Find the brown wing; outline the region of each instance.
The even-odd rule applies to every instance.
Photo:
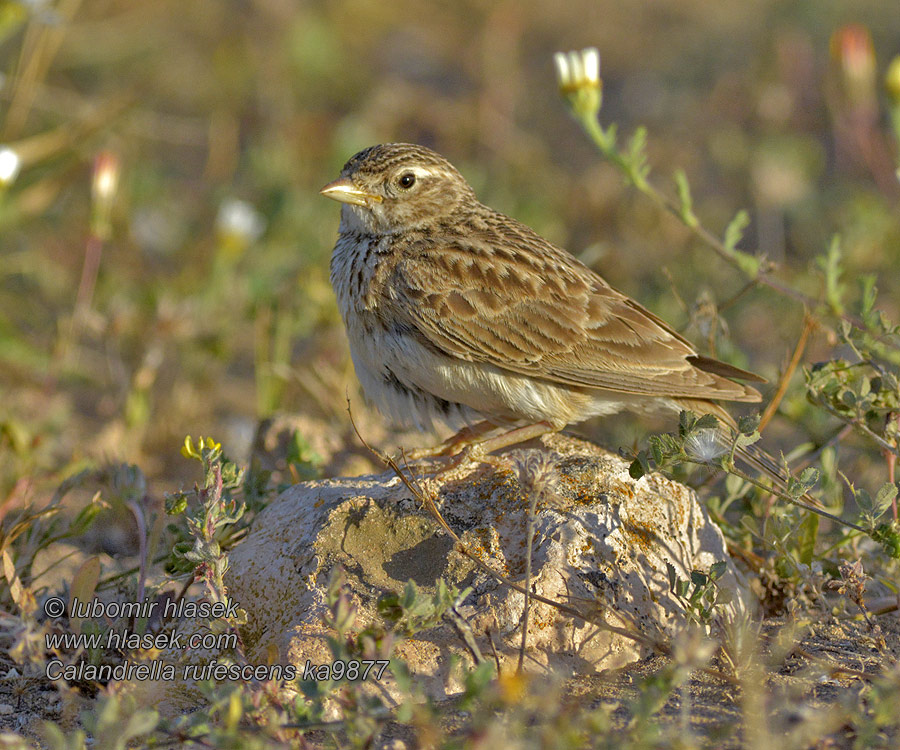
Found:
[[[634,394],[747,401],[759,401],[759,392],[729,378],[760,380],[756,375],[699,355],[687,341],[656,316],[610,286],[571,255],[551,245],[523,225],[493,212],[474,218],[446,242],[422,242],[396,262],[392,275],[391,319],[397,316],[421,333],[433,346],[464,360],[490,363],[499,368],[578,387],[596,388]]]

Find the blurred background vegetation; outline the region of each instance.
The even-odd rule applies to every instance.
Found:
[[[781,264],[780,276],[815,297],[822,292],[814,261],[840,233],[851,298],[862,274],[877,273],[881,308],[900,319],[900,191],[883,74],[900,50],[900,20],[896,0],[790,3],[775,0],[499,2],[250,1],[0,0],[0,150],[9,168],[0,196],[0,499],[27,481],[39,492],[78,468],[108,461],[134,462],[146,472],[155,498],[193,474],[178,450],[186,434],[213,434],[237,461],[245,461],[258,419],[280,412],[309,416],[309,442],[350,439],[345,397],[348,391],[373,442],[394,448],[362,407],[327,274],[339,208],[317,194],[355,151],[380,141],[411,141],[434,147],[459,167],[485,202],[529,224],[685,332],[701,347],[777,381],[803,329],[803,307],[762,288],[740,294],[745,282],[673,219],[636,194],[596,152],[558,98],[552,52],[596,45],[602,54],[603,122],[617,122],[624,135],[645,124],[658,183],[669,189],[675,169],[686,170],[700,221],[719,234],[738,208],[747,207],[752,220],[743,245]],[[769,448],[828,440],[838,424],[806,404],[800,372],[764,438]],[[648,432],[646,422],[585,427],[614,449]],[[861,479],[880,456],[849,441],[849,476]],[[835,341],[814,330],[804,361],[829,357]],[[882,462],[873,486],[885,481]]]

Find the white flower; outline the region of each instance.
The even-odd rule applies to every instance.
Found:
[[[18,174],[21,166],[21,160],[18,154],[12,148],[0,146],[0,188],[6,187],[14,181]]]
[[[566,53],[559,52],[553,55],[557,70],[557,77],[560,88],[564,93],[573,90],[585,87],[600,87],[600,59],[598,50],[593,47],[578,51],[573,51]]]
[[[599,85],[600,81],[600,59],[598,49],[592,47],[582,51],[582,59],[585,81],[594,85]]]
[[[576,118],[585,121],[593,121],[598,115],[602,102],[602,82],[600,78],[600,58],[597,48],[588,48],[583,50],[564,53],[556,53],[554,57],[556,67],[559,90],[568,103]]]
[[[706,428],[695,431],[687,437],[684,443],[685,451],[690,458],[701,463],[711,463],[726,453],[727,447],[717,428]]]
[[[216,221],[217,228],[222,235],[239,239],[246,243],[254,242],[262,235],[266,225],[265,219],[261,215],[250,203],[236,199],[229,199],[221,204]]]
[[[569,63],[567,55],[561,52],[554,53],[554,61],[557,71],[557,79],[558,83],[561,88],[569,86],[571,82],[571,76]]]

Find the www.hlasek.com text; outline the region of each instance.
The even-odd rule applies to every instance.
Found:
[[[160,650],[173,649],[202,649],[214,651],[232,650],[238,648],[238,637],[236,633],[193,632],[188,634],[175,631],[139,634],[129,631],[110,630],[104,633],[96,632],[78,634],[70,632],[53,632],[45,634],[45,646],[50,651],[72,651],[77,649],[94,650],[113,650],[128,651],[156,649]]]

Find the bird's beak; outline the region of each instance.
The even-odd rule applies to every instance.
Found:
[[[319,191],[321,195],[341,202],[363,206],[367,206],[369,201],[382,202],[381,196],[365,192],[355,187],[349,177],[343,177],[327,184]]]

